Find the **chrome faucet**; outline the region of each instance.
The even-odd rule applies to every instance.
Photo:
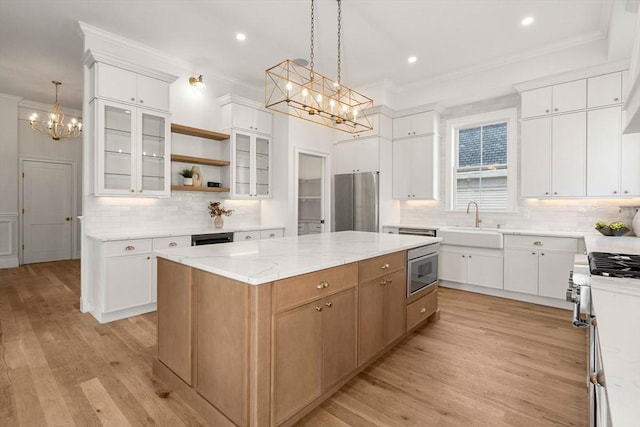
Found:
[[[470,201],[467,206],[467,208],[466,213],[469,214],[470,207],[472,204],[475,205],[475,227],[478,228],[481,221],[479,218],[479,211],[478,204],[474,201]]]

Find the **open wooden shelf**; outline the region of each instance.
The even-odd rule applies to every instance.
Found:
[[[188,163],[193,163],[205,165],[216,166],[226,166],[230,165],[230,161],[225,160],[211,159],[183,155],[175,154],[171,154],[171,161],[181,162]]]
[[[214,187],[198,186],[200,187],[192,186],[176,185],[172,185],[171,188],[172,191],[188,191],[211,192],[229,192],[230,190],[229,188],[221,187]]]
[[[192,136],[209,139],[220,141],[226,140],[230,138],[230,135],[222,133],[191,127],[174,123],[171,123],[171,132],[176,133]]]

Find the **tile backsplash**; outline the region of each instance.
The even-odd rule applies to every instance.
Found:
[[[579,199],[545,200],[523,199],[519,201],[517,213],[497,213],[480,211],[481,227],[494,227],[498,226],[502,228],[565,231],[584,231],[593,230],[597,221],[611,222],[616,221],[622,221],[630,228],[632,219],[640,205],[640,199]],[[444,202],[431,202],[409,201],[399,203],[400,224],[408,224],[474,226],[474,213],[444,211]]]
[[[142,198],[100,197],[86,196],[83,201],[83,214],[85,218],[85,232],[90,233],[101,233],[117,231],[147,231],[173,229],[184,227],[194,229],[212,227],[208,209],[209,201],[220,201],[225,208],[235,210],[231,217],[225,217],[225,227],[231,227],[253,225],[260,225],[260,202],[253,200],[234,200],[222,199],[206,193],[186,192],[172,192],[172,198]]]

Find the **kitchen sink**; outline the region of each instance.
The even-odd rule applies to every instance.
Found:
[[[450,245],[499,249],[503,248],[503,234],[494,228],[451,227],[453,228],[443,228],[438,231],[438,237],[443,238],[442,245]]]

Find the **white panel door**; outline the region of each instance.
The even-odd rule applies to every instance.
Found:
[[[553,196],[563,197],[584,196],[586,184],[586,112],[557,116],[553,118],[552,135],[552,186]]]
[[[106,258],[105,263],[106,285],[105,289],[104,312],[110,312],[146,304],[151,303],[152,293],[152,276],[151,269],[152,265],[151,254],[140,254],[136,255]]]
[[[567,281],[574,262],[575,253],[565,252],[552,252],[541,250],[539,253],[539,276],[538,295],[565,300],[565,296],[567,287]]]
[[[434,143],[434,137],[423,136],[419,137],[411,138],[412,143],[411,158],[411,197],[417,199],[437,199],[438,197],[436,186],[434,185],[436,173],[434,173],[435,164],[440,160],[435,158]]]
[[[622,93],[622,73],[620,72],[613,73],[594,77],[588,79],[588,107],[591,108],[621,103]]]
[[[405,200],[411,198],[411,169],[410,165],[412,164],[412,139],[393,140],[392,147],[392,195],[393,199]]]
[[[537,295],[538,293],[538,254],[536,250],[522,249],[504,249],[504,289],[512,291]]]
[[[582,79],[553,86],[552,94],[553,102],[553,113],[561,113],[574,111],[586,108],[586,97],[587,95],[586,80]]]
[[[23,166],[24,177],[23,182],[23,260],[23,264],[72,259],[72,195],[73,183],[72,166],[68,164],[39,161],[24,161]]]
[[[372,138],[356,139],[357,159],[357,168],[358,172],[372,172],[379,171],[379,145],[377,136]]]
[[[355,173],[358,167],[357,163],[358,149],[357,145],[358,141],[357,140],[335,144],[334,148],[335,158],[335,174],[346,174]]]
[[[541,118],[539,119],[523,121],[521,127],[521,193],[522,197],[539,197],[550,196],[551,162],[551,132],[552,118]]]
[[[615,196],[619,194],[620,176],[620,163],[621,107],[615,107],[589,111],[587,117],[587,196],[593,197],[602,196]]]
[[[622,135],[621,148],[621,191],[623,196],[640,196],[640,134],[636,133],[634,134]]]
[[[438,257],[438,273],[440,279],[460,283],[467,283],[468,275],[467,255],[456,252],[449,252],[441,248]]]
[[[523,119],[532,117],[543,116],[551,113],[552,101],[552,87],[545,87],[537,89],[522,92],[521,97],[521,114]]]
[[[165,111],[169,111],[169,98],[170,92],[168,83],[161,80],[141,75],[137,75],[137,104],[142,107],[158,109]]]
[[[468,253],[468,284],[490,287],[499,289],[503,288],[503,256],[493,256],[475,253]]]

